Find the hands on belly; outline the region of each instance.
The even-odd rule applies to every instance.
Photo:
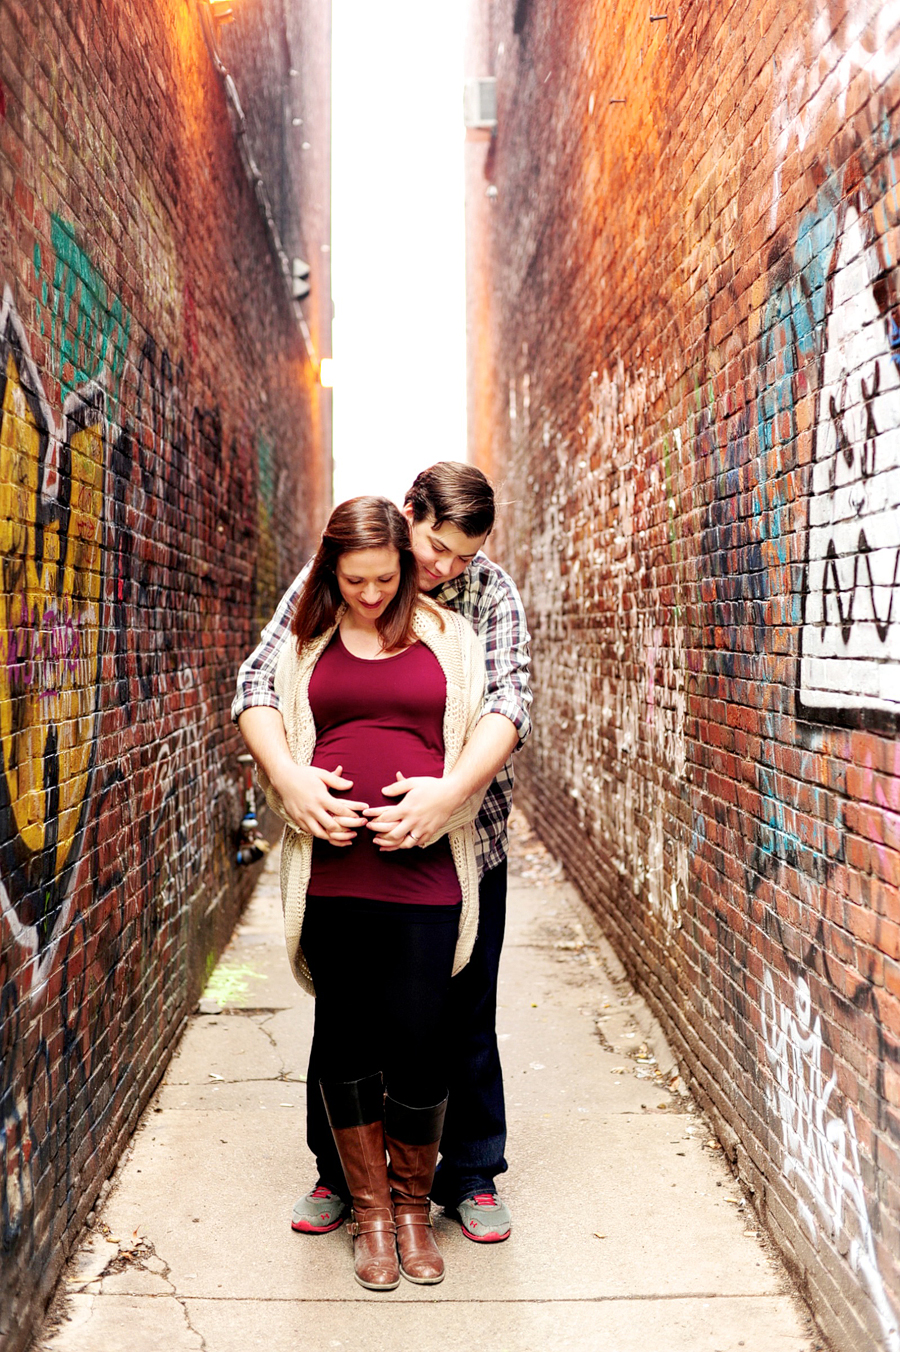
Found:
[[[398,771],[395,783],[387,785],[381,790],[385,797],[402,797],[404,801],[386,806],[364,808],[362,814],[367,820],[367,828],[375,833],[375,844],[384,851],[413,848],[430,840],[443,829],[457,805],[445,779],[428,776],[405,777]]]

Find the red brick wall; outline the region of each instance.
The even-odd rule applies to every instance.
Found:
[[[70,1247],[164,1067],[173,1042],[255,878],[235,865],[236,833],[243,812],[238,737],[228,717],[237,666],[320,527],[330,491],[328,415],[235,135],[222,78],[204,40],[198,4],[179,0],[100,0],[91,6],[2,0],[0,7],[0,613],[0,1347],[21,1349]],[[277,148],[268,145],[264,118],[249,126],[248,143],[270,176],[287,249],[314,264],[314,292],[306,307],[315,348],[330,351],[328,275],[327,5],[291,8],[237,6],[226,63],[252,106],[263,88],[284,107]],[[314,121],[303,150],[293,115]]]
[[[520,794],[547,843],[556,847],[664,1024],[731,1157],[835,1347],[900,1349],[900,501],[900,77],[900,8],[892,3],[628,4],[605,0],[551,7],[542,0],[476,2],[467,75],[497,74],[500,124],[492,146],[470,145],[470,291],[472,455],[491,466],[509,506],[497,548],[523,588],[534,636],[536,734],[519,760]]]

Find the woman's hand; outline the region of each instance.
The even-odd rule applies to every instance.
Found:
[[[336,846],[350,845],[355,838],[357,829],[366,825],[365,819],[358,814],[368,807],[366,803],[334,798],[329,790],[341,791],[352,788],[352,781],[342,777],[342,765],[333,772],[315,767],[299,766],[292,762],[278,766],[277,777],[269,776],[273,786],[280,795],[287,813],[298,828]]]
[[[366,808],[363,815],[368,819],[367,825],[376,835],[375,844],[384,851],[412,848],[430,840],[441,831],[459,805],[455,785],[447,778],[436,778],[425,776],[406,778],[398,772],[396,782],[382,789],[382,793],[389,798],[404,795],[402,803],[378,808]]]

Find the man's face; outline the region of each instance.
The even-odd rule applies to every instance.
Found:
[[[427,592],[433,591],[445,583],[459,577],[484,544],[487,534],[469,537],[448,521],[436,526],[433,516],[418,522],[413,521],[412,506],[406,505],[403,510],[410,524],[412,549],[418,564],[420,590]]]

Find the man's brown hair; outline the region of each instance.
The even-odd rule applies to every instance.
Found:
[[[433,516],[436,526],[449,522],[466,536],[474,538],[488,534],[493,527],[495,514],[494,492],[483,472],[470,464],[446,461],[437,463],[419,474],[405,496],[405,504],[412,507],[414,521],[419,522]]]

